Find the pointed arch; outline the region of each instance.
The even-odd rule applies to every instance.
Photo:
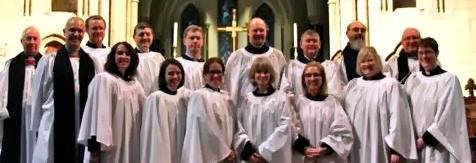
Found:
[[[273,46],[274,44],[274,35],[275,27],[274,29],[275,21],[275,17],[274,13],[272,9],[267,3],[264,3],[260,5],[255,12],[254,11],[253,17],[258,17],[264,20],[266,23],[268,27],[268,29],[266,41],[267,45]]]
[[[192,3],[188,4],[182,12],[180,22],[180,32],[178,36],[179,39],[177,40],[182,40],[182,41],[185,29],[190,25],[194,24],[192,25],[202,26],[202,18],[198,8],[193,4]],[[178,54],[183,54],[185,51],[185,45],[183,45],[180,41],[179,43],[181,46],[181,50],[180,48],[181,53]]]

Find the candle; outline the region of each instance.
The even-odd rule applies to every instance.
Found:
[[[177,47],[177,39],[178,27],[178,23],[176,22],[174,22],[173,31],[173,47]]]
[[[296,40],[298,40],[297,37],[297,25],[295,22],[293,25],[294,34],[293,32],[294,40],[294,48],[297,48],[298,41]]]

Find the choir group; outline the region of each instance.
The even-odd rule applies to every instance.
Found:
[[[40,41],[39,31],[32,26],[23,30],[21,42],[25,50],[8,61],[0,75],[0,119],[3,126],[0,159],[0,163],[200,163],[234,162],[273,163],[329,163],[386,163],[412,162],[427,163],[470,163],[471,159],[462,92],[458,78],[454,74],[444,70],[438,60],[439,46],[433,38],[421,38],[419,31],[413,28],[406,29],[401,38],[402,52],[383,60],[374,47],[364,45],[367,28],[357,21],[348,24],[346,34],[350,42],[329,61],[318,55],[321,45],[319,34],[313,30],[307,30],[301,35],[300,42],[301,53],[294,59],[287,61],[280,50],[266,45],[267,25],[261,18],[251,18],[248,27],[248,45],[232,53],[226,64],[218,58],[205,59],[201,56],[204,32],[200,26],[190,25],[185,29],[183,37],[185,51],[180,57],[167,59],[161,54],[150,50],[154,35],[152,27],[142,21],[135,27],[133,35],[137,48],[126,42],[119,42],[110,48],[103,45],[106,23],[102,17],[96,15],[84,20],[78,17],[69,18],[64,28],[65,44],[57,52],[43,55],[38,52]],[[90,38],[85,45],[81,45],[85,31]]]

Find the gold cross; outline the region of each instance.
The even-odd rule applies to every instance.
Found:
[[[232,26],[220,27],[219,27],[216,29],[220,32],[231,32],[232,36],[232,41],[233,51],[237,50],[236,49],[236,42],[237,32],[242,32],[248,30],[244,27],[239,27],[237,26],[236,15],[236,9],[233,9],[232,12]]]

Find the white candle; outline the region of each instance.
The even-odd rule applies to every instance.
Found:
[[[295,22],[293,25],[294,34],[293,32],[294,40],[294,48],[297,48],[298,41],[297,36],[297,25]]]
[[[173,47],[177,47],[177,39],[178,27],[178,23],[176,22],[174,22],[173,31]]]

